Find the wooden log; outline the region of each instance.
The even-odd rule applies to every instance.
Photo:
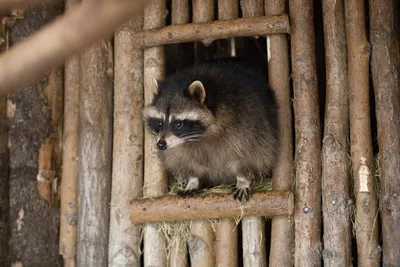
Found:
[[[231,267],[238,266],[238,240],[237,225],[234,219],[222,218],[219,223],[216,233],[216,241],[215,239],[216,247],[216,267]]]
[[[383,263],[384,266],[395,266],[399,264],[400,260],[400,237],[399,231],[400,227],[400,134],[400,79],[399,75],[400,65],[400,49],[399,44],[400,26],[395,19],[396,17],[395,12],[399,10],[399,3],[395,1],[377,0],[371,0],[369,5],[370,17],[370,37],[372,49],[371,67],[375,96],[380,163],[380,208],[382,221]],[[365,244],[370,250],[365,250],[365,253],[370,253],[369,261],[373,264],[377,266],[380,261],[379,245],[377,237],[378,228],[375,228],[371,235],[369,243]],[[375,192],[371,190],[369,199],[365,197],[366,203],[374,209],[370,211],[371,216],[376,214],[376,206]],[[366,259],[367,255],[361,257]]]
[[[191,266],[215,266],[214,247],[214,232],[211,223],[203,220],[199,221],[197,220],[191,221],[190,232],[191,235],[188,241],[189,252],[190,258]]]
[[[208,230],[211,228],[210,222],[196,220],[191,223],[191,227],[190,231],[193,238],[191,242],[188,243],[191,266],[196,267],[211,267],[215,266],[214,239],[213,232]],[[214,19],[214,0],[192,0],[192,19],[193,23],[201,23],[212,22]],[[206,47],[212,42],[202,42],[204,43],[194,42],[194,52],[195,62],[200,62],[209,59],[207,51],[208,52],[211,47]]]
[[[280,152],[278,160],[278,165],[274,168],[272,182],[273,190],[277,190],[292,191],[294,187],[293,170],[293,141],[291,101],[290,97],[289,48],[287,35],[282,34],[267,36],[267,47],[269,82],[275,93],[277,101],[279,104],[279,121],[281,136]],[[270,267],[276,267],[285,266],[283,267],[293,266],[294,236],[294,221],[292,216],[283,215],[272,217],[271,245],[269,263]],[[272,16],[287,13],[286,1],[280,0],[265,0],[265,16]]]
[[[171,248],[169,252],[169,267],[187,267],[189,264],[187,257],[188,252],[187,249],[187,244],[178,237],[180,236],[175,236],[172,240],[170,244],[169,244]],[[189,0],[172,0],[171,15],[171,24],[176,25],[187,24],[190,18],[189,13]],[[173,48],[172,52],[176,55],[182,55],[182,45],[177,44]]]
[[[48,76],[48,80],[44,90],[45,97],[50,108],[51,126],[49,135],[41,145],[39,151],[39,160],[38,164],[39,166],[37,178],[39,195],[52,205],[59,207],[59,201],[58,186],[59,180],[57,177],[61,177],[62,154],[61,144],[62,136],[63,98],[64,86],[63,68],[53,68]]]
[[[266,261],[266,251],[265,228],[265,219],[261,217],[245,217],[241,220],[243,236],[242,240],[243,248],[243,266],[246,267],[258,266],[263,267],[267,266]]]
[[[215,218],[234,218],[242,216],[256,216],[269,218],[279,215],[291,215],[293,211],[293,196],[291,192],[277,191],[261,193],[253,194],[251,199],[243,206],[238,202],[234,200],[231,194],[223,195],[211,195],[204,197],[193,197],[188,198],[174,197],[146,198],[134,200],[131,205],[131,213],[130,218],[132,223],[136,224],[160,222],[165,221],[188,220],[195,220]]]
[[[64,266],[68,267],[72,267],[76,266],[76,242],[78,214],[77,197],[78,154],[78,128],[79,98],[80,76],[80,60],[79,56],[74,56],[66,61],[64,69],[64,105],[63,154],[63,163],[61,185],[60,190],[61,194],[60,207],[60,252],[64,261]],[[68,10],[79,1],[75,0],[70,0],[66,2],[66,9]]]
[[[216,230],[215,248],[216,266],[219,267],[234,267],[238,266],[238,237],[237,226],[234,219],[228,218],[222,218]],[[238,18],[238,1],[234,0],[218,0],[218,20],[225,20],[234,19]],[[236,55],[235,38],[230,38],[229,49],[231,57]]]
[[[81,85],[79,95],[80,106],[79,113],[79,138],[78,153],[79,157],[78,178],[78,205],[77,250],[77,266],[107,266],[108,262],[109,212],[111,186],[112,140],[112,110],[113,88],[113,56],[111,42],[106,40],[92,47],[81,56]]]
[[[244,217],[242,221],[242,233],[243,255],[243,267],[262,266],[267,266],[266,255],[265,236],[266,238],[265,229],[265,219],[256,214],[251,217]],[[243,15],[243,18],[250,19],[248,18],[263,16],[264,14],[264,8],[262,0],[244,0],[240,2]]]
[[[144,139],[144,182],[143,195],[146,197],[156,197],[164,195],[167,191],[167,178],[157,155],[156,147],[154,138],[145,130]],[[164,47],[153,47],[144,50],[144,100],[146,105],[150,103],[154,95],[155,89],[154,79],[161,80],[165,79],[165,56]],[[167,266],[166,247],[166,241],[164,236],[159,234],[159,230],[157,226],[153,224],[147,224],[144,228],[144,267],[157,266]],[[144,29],[160,28],[165,26],[166,5],[165,0],[154,1],[147,5],[144,11]]]
[[[234,19],[223,21],[205,22],[177,25],[171,25],[166,27],[143,31],[134,35],[134,45],[143,48],[151,47],[160,45],[175,44],[185,42],[201,42],[208,44],[215,40],[236,37],[261,36],[273,34],[286,33],[290,31],[289,21],[287,15],[278,15],[280,16],[267,17]]]
[[[34,33],[24,41],[20,42],[8,51],[0,56],[0,93],[7,93],[27,85],[39,78],[53,67],[60,65],[68,58],[74,54],[81,52],[100,40],[109,37],[115,30],[119,26],[131,18],[132,16],[137,15],[148,1],[143,0],[133,1],[118,0],[116,1],[102,0],[100,1],[86,1],[78,7],[74,8],[68,13],[45,26],[39,31]]]
[[[324,133],[322,151],[322,158],[323,162],[322,171],[322,195],[324,232],[323,236],[324,248],[323,258],[325,266],[352,266],[351,235],[352,237],[351,220],[350,183],[348,157],[348,121],[349,117],[348,110],[347,54],[344,15],[344,1],[326,0],[322,2],[323,10],[324,36],[327,83],[326,81],[326,105]]]
[[[356,0],[351,1],[345,0],[345,9],[346,31],[348,54],[348,76],[350,115],[350,139],[352,166],[356,204],[355,218],[354,227],[356,235],[358,256],[359,262],[364,266],[376,266],[380,260],[380,255],[378,245],[377,203],[375,196],[373,156],[371,134],[365,134],[371,132],[370,112],[369,77],[370,46],[367,39],[365,15],[364,10],[364,1]],[[377,253],[371,251],[378,249]]]
[[[240,4],[244,18],[255,17],[259,17],[264,15],[264,5],[263,0],[241,0],[240,3]]]
[[[109,266],[140,266],[141,226],[131,225],[129,217],[129,201],[142,196],[143,178],[143,124],[141,113],[143,106],[143,51],[131,45],[133,32],[142,30],[143,19],[139,17],[130,21],[118,29],[115,34],[114,47],[115,58],[114,99],[114,123],[113,146],[113,168],[110,222],[109,253]]]
[[[291,55],[293,72],[292,74],[294,94],[294,112],[296,139],[295,159],[296,179],[296,186],[295,191],[296,199],[294,215],[295,221],[295,266],[304,267],[321,266],[321,253],[322,249],[321,240],[321,147],[320,119],[318,104],[318,90],[315,55],[315,44],[313,10],[313,1],[309,0],[292,0],[289,6],[292,30],[291,37]]]
[[[64,67],[64,116],[63,139],[63,161],[62,176],[60,190],[61,195],[60,204],[60,252],[64,261],[64,266],[68,267],[72,267],[76,266],[76,242],[78,214],[77,197],[78,154],[79,97],[80,79],[80,60],[79,56],[74,56],[67,60]],[[79,0],[68,0],[66,3],[66,10],[70,9],[77,4]]]

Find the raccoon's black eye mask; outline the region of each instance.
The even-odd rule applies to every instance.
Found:
[[[148,121],[148,126],[151,132],[158,133],[163,129],[164,124],[162,120],[163,119],[153,118],[149,118]]]
[[[187,120],[179,121],[181,120],[177,121],[172,121],[170,124],[170,129],[175,136],[182,138],[189,138],[187,139],[198,137],[204,133],[205,128],[203,124],[199,121]]]

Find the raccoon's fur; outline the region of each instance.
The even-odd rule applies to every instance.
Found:
[[[255,177],[259,177],[270,172],[276,162],[278,150],[278,139],[277,104],[273,92],[268,85],[266,71],[245,59],[237,58],[222,58],[201,63],[184,69],[175,73],[162,82],[158,82],[158,89],[151,103],[143,109],[144,120],[148,130],[157,137],[157,145],[160,157],[168,173],[187,180],[187,191],[197,190],[205,186],[213,186],[221,184],[237,184],[237,189],[233,197],[245,202],[250,196],[250,181]]]

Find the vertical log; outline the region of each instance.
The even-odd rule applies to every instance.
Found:
[[[241,0],[240,3],[240,4],[244,18],[252,17],[256,17],[263,16],[264,14],[264,5],[263,0]]]
[[[56,67],[51,69],[47,79],[47,83],[44,89],[44,94],[50,108],[51,126],[49,135],[41,145],[39,151],[39,160],[38,164],[39,166],[37,178],[38,184],[38,191],[41,197],[51,204],[58,207],[59,205],[58,193],[57,191],[59,179],[61,175],[62,153],[60,146],[61,142],[63,109],[63,69],[59,67]]]
[[[323,235],[324,247],[323,257],[325,266],[352,266],[351,241],[351,229],[349,199],[350,201],[349,189],[350,191],[348,156],[348,142],[347,138],[348,130],[348,94],[347,71],[347,58],[346,41],[344,17],[344,1],[325,0],[322,2],[323,10],[324,36],[327,81],[326,84],[326,101],[325,124],[322,151],[323,159],[322,174],[322,187],[323,217],[324,231]]]
[[[217,229],[216,236],[216,267],[234,267],[238,266],[238,239],[237,226],[234,219],[222,218]]]
[[[400,82],[399,71],[400,69],[399,24],[396,25],[396,7],[398,16],[400,15],[399,10],[400,6],[398,2],[390,0],[370,0],[370,36],[372,48],[372,57],[371,66],[374,90],[375,94],[380,160],[380,187],[383,249],[383,262],[384,266],[397,266],[400,261],[400,231],[400,119]],[[374,233],[370,238],[369,246],[378,256],[373,255],[372,262],[378,264],[379,260],[377,237],[375,228]],[[371,205],[376,203],[373,194],[371,194],[371,199],[366,199]],[[370,211],[375,217],[376,209]]]
[[[129,201],[142,195],[143,179],[143,124],[141,116],[141,112],[143,105],[143,51],[134,47],[132,43],[133,32],[142,30],[142,17],[133,19],[116,30],[114,43],[115,63],[114,70],[115,74],[114,85],[114,124],[113,147],[113,170],[110,221],[109,254],[109,266],[140,266],[140,260],[141,226],[131,226],[129,216]]]
[[[219,0],[218,3],[218,20],[226,20],[238,18],[239,9],[238,1],[234,0]],[[230,53],[231,57],[236,55],[236,51],[235,38],[230,38],[229,41],[230,41],[229,45]],[[219,40],[222,41],[224,40]]]
[[[10,229],[9,214],[10,210],[9,191],[9,149],[8,145],[9,135],[9,121],[7,117],[7,94],[0,94],[0,214],[4,214],[0,218],[0,266],[10,266],[9,249]],[[0,53],[5,52],[7,45],[7,32],[4,22],[0,26]],[[0,16],[0,22],[5,19],[1,14]]]
[[[295,121],[296,143],[295,166],[296,170],[295,209],[294,213],[295,221],[295,265],[300,267],[305,266],[309,267],[321,265],[321,194],[321,145],[320,120],[318,102],[318,90],[315,54],[315,43],[313,13],[313,1],[309,0],[292,0],[289,5],[292,27],[291,42],[294,96],[294,115]]]
[[[210,222],[204,221],[196,221],[191,222],[191,241],[189,241],[189,251],[192,267],[210,267],[215,265],[213,231],[210,231],[211,226]],[[192,4],[193,14],[193,18],[192,20],[194,23],[209,22],[214,20],[214,0],[193,0]],[[195,43],[194,49],[196,61],[200,61],[203,59],[206,49],[202,43]]]
[[[191,236],[188,241],[189,251],[191,266],[196,267],[211,267],[215,266],[214,247],[214,235],[212,227],[210,221],[202,221],[196,220],[191,222],[190,231]]]
[[[279,120],[281,136],[280,152],[277,166],[275,168],[273,174],[273,190],[293,191],[293,155],[292,132],[292,118],[290,94],[289,54],[288,37],[285,35],[272,35],[267,37],[267,45],[269,82],[275,93],[279,106]],[[293,266],[294,234],[294,221],[292,216],[277,216],[272,218],[271,247],[269,265],[273,267],[286,267]],[[287,9],[285,5],[286,0],[265,0],[265,15],[270,16],[287,13]]]
[[[89,48],[81,57],[81,85],[79,95],[79,144],[78,153],[79,157],[78,178],[78,203],[79,207],[78,214],[77,243],[77,266],[107,266],[108,262],[109,213],[111,180],[112,140],[112,117],[113,83],[113,58],[111,42],[106,40]]]
[[[261,217],[244,217],[242,220],[242,228],[243,260],[243,267],[262,266],[267,266],[265,236],[265,219]],[[264,15],[264,8],[262,0],[244,0],[240,2],[243,15],[244,18],[261,16]]]
[[[243,267],[251,267],[255,266],[260,267],[267,267],[266,258],[265,230],[265,219],[258,217],[244,217],[241,222],[242,224],[242,230],[243,240],[242,244],[243,248]]]
[[[169,262],[169,267],[184,267],[188,266],[187,255],[188,251],[187,250],[187,246],[186,242],[181,241],[179,236],[175,236],[172,241],[170,245],[172,247],[170,251]],[[172,24],[188,24],[190,16],[189,15],[189,0],[172,0],[171,20]],[[180,43],[174,47],[174,53],[178,55],[178,54],[182,53],[182,47]]]
[[[78,209],[77,208],[77,181],[78,159],[78,123],[79,101],[80,71],[80,60],[79,56],[74,56],[67,60],[64,67],[64,105],[63,156],[63,163],[61,184],[60,193],[61,191],[60,210],[60,253],[63,257],[65,267],[72,267],[76,266],[76,233]],[[78,0],[67,0],[66,5],[67,11],[77,4]]]
[[[217,229],[216,236],[216,266],[221,267],[225,266],[228,267],[233,267],[238,266],[238,239],[237,226],[234,220],[226,218],[222,218]],[[238,2],[235,0],[218,0],[218,20],[226,20],[233,19],[238,17]],[[229,51],[231,56],[236,56],[235,38],[231,38],[230,41]]]
[[[370,118],[369,75],[370,46],[367,40],[364,7],[364,1],[360,0],[345,0],[345,9],[346,31],[348,54],[348,71],[350,118],[350,137],[352,168],[356,201],[356,209],[354,226],[356,235],[357,243],[358,259],[362,266],[373,266],[379,262],[380,255],[377,245],[378,235],[378,230],[376,221],[377,217],[377,204],[374,191],[374,176]],[[374,252],[377,248],[379,253]]]
[[[161,163],[158,158],[154,138],[146,131],[144,135],[144,182],[143,195],[146,197],[155,197],[163,195],[167,192],[167,178],[163,170]],[[163,80],[165,75],[165,58],[164,47],[153,47],[144,50],[144,96],[145,104],[149,104],[153,97],[155,89],[154,79]],[[144,228],[144,267],[157,266],[167,266],[166,249],[166,241],[164,237],[158,233],[158,227],[153,224],[147,224]],[[165,26],[166,5],[165,0],[159,1],[152,1],[144,8],[144,21],[143,28],[146,29],[156,28]]]
[[[192,0],[192,14],[193,12],[192,22],[195,23],[209,22],[214,20],[214,0]],[[207,53],[210,49],[210,47],[206,47],[204,46],[209,44],[199,42],[195,42],[194,45],[194,50],[195,60],[196,62],[200,62],[207,58]]]

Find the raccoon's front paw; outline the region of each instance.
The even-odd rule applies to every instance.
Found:
[[[241,204],[245,204],[250,198],[252,193],[252,191],[250,187],[237,187],[233,195],[233,198],[241,202]]]
[[[184,198],[189,197],[194,197],[196,195],[196,191],[198,190],[194,189],[188,189],[186,190],[180,190],[177,192],[177,196]]]

